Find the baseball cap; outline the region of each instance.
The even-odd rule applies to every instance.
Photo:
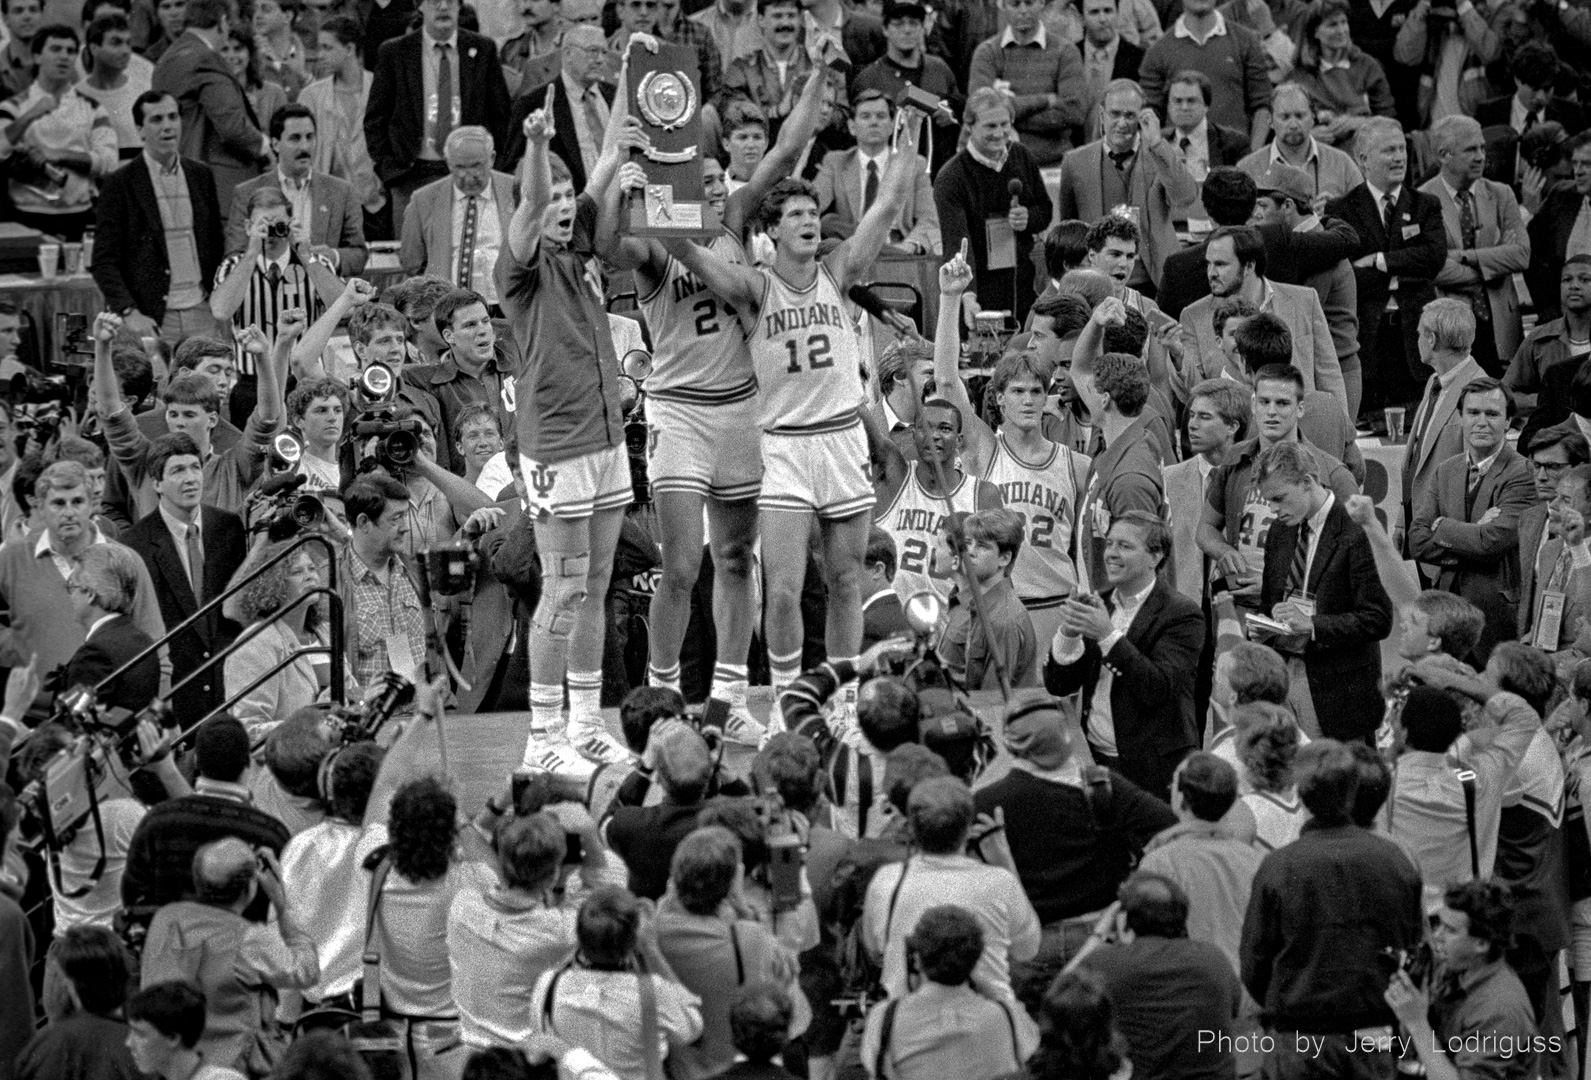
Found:
[[[895,19],[906,18],[911,18],[923,21],[926,16],[926,9],[924,5],[910,0],[886,0],[882,14],[882,22],[886,26]]]
[[[1298,168],[1281,163],[1272,163],[1259,179],[1256,186],[1259,194],[1277,194],[1307,207],[1315,197],[1315,184],[1309,174]]]

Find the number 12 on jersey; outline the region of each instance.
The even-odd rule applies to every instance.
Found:
[[[827,334],[815,334],[808,337],[806,344],[806,362],[808,370],[817,370],[831,367],[833,363],[829,338]],[[786,371],[790,374],[800,374],[803,370],[801,362],[800,349],[796,341],[788,339],[785,343],[789,354],[789,363]]]

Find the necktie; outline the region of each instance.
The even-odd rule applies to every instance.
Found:
[[[197,522],[186,529],[185,545],[187,555],[190,583],[197,603],[202,606],[205,601],[203,584],[204,557],[199,526]]]
[[[1545,589],[1550,590],[1562,590],[1568,577],[1571,564],[1571,557],[1567,544],[1564,544],[1557,560],[1546,582]]]
[[[1390,227],[1393,220],[1396,200],[1393,192],[1389,191],[1384,194],[1382,199],[1383,217],[1383,223],[1390,233]]]
[[[1539,111],[1530,111],[1525,118],[1523,128],[1521,133],[1527,132],[1541,122],[1541,116]]]
[[[454,100],[453,65],[449,44],[437,43],[437,113],[433,133],[433,146],[439,156],[443,155],[445,143],[452,129],[454,120]]]
[[[1410,462],[1417,465],[1421,446],[1434,412],[1440,392],[1440,384],[1437,378],[1433,376],[1428,379],[1426,391],[1417,412],[1410,442]]]
[[[1180,136],[1178,145],[1184,156],[1186,156],[1191,146],[1191,140],[1188,135],[1184,134]]]
[[[1461,242],[1463,250],[1474,250],[1477,246],[1478,223],[1473,190],[1466,190],[1459,193]],[[1488,304],[1478,291],[1472,291],[1467,298],[1478,321],[1490,321],[1490,310]]]
[[[267,266],[267,279],[272,288],[273,292],[280,283],[282,279],[282,271],[279,265],[273,262]]]
[[[1295,550],[1289,572],[1287,583],[1287,594],[1296,594],[1304,591],[1307,581],[1306,573],[1308,560],[1310,527],[1307,519],[1299,528]]]
[[[1113,151],[1109,152],[1109,157],[1119,171],[1124,170],[1127,162],[1133,155],[1134,151],[1130,149],[1128,150],[1119,152]]]
[[[478,198],[474,196],[466,196],[465,208],[459,246],[459,255],[457,269],[457,283],[460,288],[467,289],[472,287],[478,208]]]
[[[583,105],[587,118],[587,123],[592,145],[588,147],[582,147],[582,155],[586,160],[587,175],[594,170],[597,159],[600,155],[600,146],[604,139],[607,124],[606,105],[597,86],[593,85],[587,89],[583,97]]]
[[[870,160],[867,165],[867,173],[864,190],[864,204],[863,209],[864,213],[871,208],[877,197],[879,185],[879,177],[876,161]]]

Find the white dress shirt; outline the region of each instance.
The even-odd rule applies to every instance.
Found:
[[[1114,672],[1109,664],[1102,661],[1091,703],[1087,731],[1088,741],[1105,754],[1117,757],[1118,751],[1111,704]],[[1152,579],[1150,584],[1137,594],[1126,594],[1118,589],[1112,595],[1113,609],[1110,614],[1113,630],[1098,642],[1102,658],[1125,636],[1155,583]],[[1052,645],[1053,658],[1060,664],[1074,663],[1082,657],[1085,648],[1083,638],[1059,631]]]
[[[189,528],[199,533],[201,545],[203,541],[198,512],[191,524],[185,523],[170,513],[164,504],[159,504],[158,509],[173,539],[180,560],[191,581],[196,580],[195,568],[190,565],[187,538]],[[202,580],[202,566],[197,573],[197,579]]]

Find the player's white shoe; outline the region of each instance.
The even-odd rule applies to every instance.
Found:
[[[585,716],[575,715],[570,718],[568,733],[568,744],[590,761],[602,764],[629,766],[635,764],[635,756],[623,743],[608,732],[599,716]]]
[[[589,778],[594,769],[594,765],[573,748],[560,731],[532,731],[527,741],[522,763],[527,767],[541,769],[561,777]]]
[[[737,744],[760,749],[771,736],[770,729],[752,716],[744,704],[731,707],[724,723],[724,736],[726,740]]]

